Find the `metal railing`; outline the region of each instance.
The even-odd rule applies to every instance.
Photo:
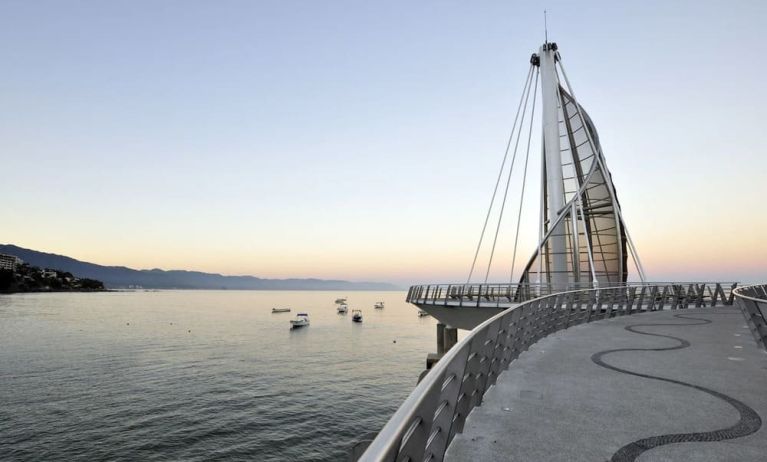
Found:
[[[557,290],[546,284],[443,284],[411,286],[407,295],[407,302],[419,305],[432,305],[462,307],[507,308],[514,304],[521,303],[537,298],[566,291],[592,289],[591,283],[571,283],[563,290]],[[622,284],[616,287],[657,288],[654,292],[643,291],[651,299],[662,304],[668,299],[676,299],[679,305],[714,306],[720,303],[727,305],[733,304],[733,291],[737,286],[737,282],[657,282],[655,283],[632,283]]]
[[[375,438],[361,457],[360,461],[405,461],[442,460],[447,449],[456,434],[462,432],[465,420],[473,408],[481,404],[484,394],[514,359],[543,337],[571,326],[608,318],[656,310],[686,308],[692,303],[703,307],[703,298],[697,294],[695,299],[677,292],[668,296],[668,285],[640,285],[561,292],[530,300],[504,311],[480,324],[444,355],[416,387]],[[414,286],[409,292],[407,301],[442,300],[451,296],[450,286]],[[718,283],[711,301],[714,305],[720,299],[725,305],[733,299],[716,291],[723,290]],[[473,296],[480,297],[487,292],[478,290]],[[438,295],[433,298],[427,296],[435,289]],[[702,289],[698,286],[692,293],[700,294]],[[498,285],[481,285],[485,288]]]
[[[767,318],[764,317],[767,313],[767,284],[761,284],[736,288],[733,292],[738,305],[742,311],[752,333],[758,344],[763,348],[767,349]]]

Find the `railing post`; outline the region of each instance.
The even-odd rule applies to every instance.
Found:
[[[698,308],[704,306],[705,286],[704,284],[695,284],[695,307]]]
[[[647,288],[647,286],[646,285],[642,285],[637,305],[639,311],[645,311],[644,304],[644,300]]]
[[[658,294],[659,288],[657,285],[653,285],[650,292],[650,304],[648,308],[648,311],[655,311],[656,309],[657,304],[658,300]]]
[[[682,285],[676,284],[672,284],[672,293],[671,297],[672,303],[671,309],[673,310],[681,308],[684,295],[684,290]]]
[[[612,289],[603,289],[599,291],[599,318],[602,319],[609,318],[611,313],[613,309],[613,304]]]
[[[668,295],[668,290],[669,286],[668,285],[664,285],[663,290],[660,296],[659,309],[661,310],[665,309],[666,300]]]
[[[577,292],[572,292],[568,294],[566,306],[563,318],[563,322],[560,324],[563,324],[562,328],[568,328],[571,324],[571,318],[574,312],[573,306],[574,304],[574,299]]]
[[[711,307],[712,307],[716,306],[719,296],[721,296],[721,298],[724,305],[725,297],[724,292],[722,288],[720,283],[716,283],[713,297],[712,298]]]
[[[733,283],[731,286],[730,291],[730,295],[727,302],[726,301],[725,305],[732,305],[734,300],[734,290],[736,289],[737,285],[737,283]]]
[[[627,290],[625,287],[621,287],[615,289],[617,296],[617,312],[618,310],[617,316],[622,316],[627,314],[628,305],[628,301]]]
[[[636,311],[639,311],[634,309],[634,303],[636,299],[636,295],[637,287],[633,286],[628,289],[628,294],[629,296],[627,302],[627,310],[628,314],[632,314]]]

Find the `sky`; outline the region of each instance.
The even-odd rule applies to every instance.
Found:
[[[767,186],[765,61],[760,52],[766,37],[767,1],[569,1],[527,2],[389,1],[25,1],[1,0],[0,5],[0,198],[0,241],[102,264],[147,268],[184,269],[275,278],[310,277],[386,281],[402,284],[464,281],[468,273],[532,53],[544,42],[543,9],[547,9],[549,39],[557,42],[571,85],[596,125],[628,227],[650,280],[767,281]],[[540,126],[534,126],[528,187],[523,209],[516,273],[536,247],[539,196]],[[508,280],[517,210],[510,208],[503,221],[490,279]],[[509,196],[517,208],[521,177],[515,178]],[[486,265],[487,251],[483,251],[478,266]]]

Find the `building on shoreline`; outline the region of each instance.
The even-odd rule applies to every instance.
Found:
[[[21,259],[17,257],[12,255],[0,254],[0,270],[8,270],[15,271],[17,267],[23,263]]]

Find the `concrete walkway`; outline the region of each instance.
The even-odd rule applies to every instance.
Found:
[[[463,434],[457,435],[447,451],[446,461],[767,461],[767,355],[757,347],[739,309],[715,308],[668,311],[634,315],[577,326],[547,337],[519,357],[487,393],[481,407],[476,408],[467,419]]]

